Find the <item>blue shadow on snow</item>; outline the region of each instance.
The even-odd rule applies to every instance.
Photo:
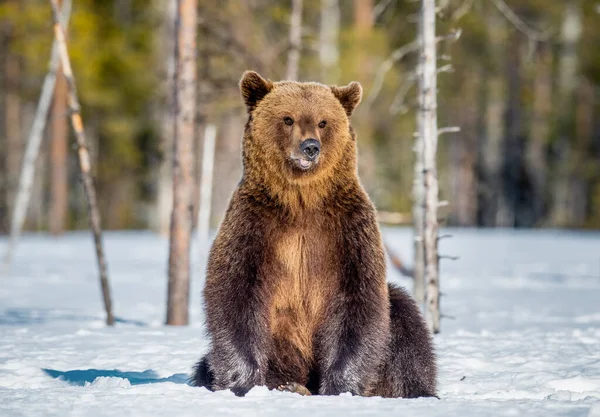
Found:
[[[101,370],[95,369],[81,370],[61,371],[42,368],[45,373],[51,377],[57,379],[64,381],[72,385],[79,386],[83,386],[87,383],[92,383],[97,377],[109,377],[122,378],[128,380],[131,385],[138,385],[159,383],[170,382],[178,384],[188,384],[189,375],[182,373],[163,378],[159,378],[157,373],[152,370],[148,370],[141,372],[126,372],[118,370]]]

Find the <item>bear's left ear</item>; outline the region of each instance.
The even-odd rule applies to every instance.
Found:
[[[240,90],[244,101],[247,107],[248,113],[251,113],[255,108],[259,101],[263,99],[271,90],[273,88],[273,84],[270,80],[266,80],[257,73],[253,71],[246,71],[243,75],[240,81]]]
[[[357,82],[351,82],[346,86],[340,87],[334,86],[330,87],[334,95],[340,102],[344,108],[348,117],[350,117],[355,109],[361,101],[362,97],[362,86]]]

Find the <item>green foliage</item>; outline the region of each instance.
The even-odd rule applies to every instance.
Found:
[[[95,169],[103,213],[112,227],[146,226],[136,211],[140,203],[149,204],[154,199],[161,114],[156,113],[165,100],[164,80],[167,57],[160,46],[167,42],[163,1],[74,0],[69,36],[69,49],[82,105],[85,124],[96,154]],[[254,69],[273,79],[284,77],[287,51],[290,1],[200,0],[198,37],[199,111],[203,118],[218,120],[221,115],[240,109],[237,81],[244,70]],[[479,106],[486,98],[486,78],[491,74],[506,75],[506,62],[494,63],[491,59],[486,13],[495,6],[490,2],[450,0],[438,20],[438,35],[444,35],[460,28],[463,37],[457,42],[441,41],[439,55],[452,57],[450,61],[442,60],[439,65],[452,64],[455,72],[439,74],[440,125],[464,124],[465,133],[440,140],[440,171],[444,195],[451,199],[450,180],[453,145],[468,146],[467,135],[479,143],[485,109]],[[418,53],[411,53],[395,64],[385,77],[381,92],[369,109],[363,104],[352,120],[359,135],[361,158],[372,159],[364,169],[364,181],[380,208],[393,211],[411,211],[412,152],[417,96],[416,84],[407,89],[404,112],[392,110],[397,93],[412,78],[418,62]],[[352,2],[341,1],[340,61],[335,77],[341,85],[356,79],[363,84],[366,97],[370,92],[376,72],[394,50],[414,40],[417,34],[418,2],[393,0],[367,34],[356,32]],[[26,103],[35,104],[47,68],[52,35],[50,8],[47,0],[0,1],[0,22],[10,27],[10,38],[6,44],[23,59],[22,98]],[[575,140],[576,110],[568,119],[554,126],[549,136],[557,137],[559,128],[566,133],[578,156],[572,175],[584,175],[589,187],[590,204],[588,225],[598,227],[600,220],[600,196],[597,127],[585,142]],[[556,57],[561,51],[559,39],[565,2],[561,0],[505,0],[532,31],[551,31],[549,42],[554,52],[553,84],[559,71]],[[584,31],[578,52],[581,75],[597,92],[600,83],[600,15],[596,10],[598,1],[583,0]],[[320,19],[320,0],[304,0],[303,46],[300,75],[303,80],[324,81],[317,50]],[[524,124],[532,123],[533,87],[533,55],[525,53],[530,42],[510,21],[505,21],[507,34],[519,36],[523,51],[506,50],[507,55],[524,53],[520,95]],[[521,128],[524,148],[529,141],[527,124]],[[554,102],[553,109],[559,109],[562,103]]]

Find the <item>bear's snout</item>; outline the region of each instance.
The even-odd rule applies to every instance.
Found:
[[[320,151],[320,143],[317,139],[310,138],[303,141],[300,145],[300,149],[303,155],[311,161],[315,159],[318,155]]]

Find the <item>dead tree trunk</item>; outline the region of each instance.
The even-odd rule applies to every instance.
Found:
[[[506,209],[506,199],[503,188],[502,174],[503,160],[503,147],[505,136],[506,95],[507,91],[505,71],[503,66],[506,60],[507,36],[507,27],[503,18],[495,8],[488,4],[486,10],[486,18],[488,29],[489,56],[491,65],[488,71],[486,83],[487,89],[486,94],[487,104],[485,112],[485,125],[484,150],[481,154],[482,185],[479,204],[480,208],[480,225],[488,227],[501,226],[507,226],[505,218]]]
[[[289,80],[298,80],[300,55],[302,40],[302,18],[303,0],[292,0],[292,7],[290,19],[289,48],[287,64],[286,79]]]
[[[413,198],[413,203],[412,207],[413,219],[414,271],[413,294],[418,304],[423,308],[425,300],[425,254],[424,250],[425,202],[424,163],[423,159],[424,155],[422,128],[423,121],[422,117],[421,108],[417,115],[417,133],[414,146],[415,158],[413,186],[412,190]],[[419,17],[419,24],[418,28],[419,32],[418,39],[420,53],[423,54],[423,23],[422,14]],[[422,55],[418,65],[417,72],[420,80],[422,76],[423,66]],[[423,92],[421,90],[418,95],[421,101],[423,97]]]
[[[157,185],[156,216],[154,227],[156,232],[167,237],[169,233],[170,221],[173,201],[172,172],[173,130],[174,107],[173,84],[175,76],[175,25],[177,10],[177,0],[159,1],[160,9],[163,14],[161,43],[160,48],[160,61],[166,70],[163,86],[164,97],[160,105],[161,133],[160,147],[161,153],[161,159],[158,171]]]
[[[437,246],[438,242],[438,222],[437,218],[438,200],[438,188],[436,158],[438,134],[437,119],[437,81],[436,22],[435,0],[423,0],[421,12],[421,43],[420,106],[419,136],[423,142],[423,167],[425,191],[424,230],[424,244],[426,295],[426,317],[429,328],[433,333],[438,333],[440,329],[438,254]]]
[[[215,153],[216,125],[212,124],[207,124],[205,131],[204,140],[201,178],[197,228],[199,250],[200,252],[200,264],[203,275],[205,272],[207,257],[209,250],[210,220],[212,197],[213,176]]]
[[[21,127],[22,125],[22,106],[20,93],[21,71],[21,58],[10,49],[14,38],[14,25],[8,22],[3,30],[6,31],[5,36],[6,45],[3,45],[7,50],[4,61],[4,88],[5,92],[4,103],[4,132],[6,139],[5,159],[6,173],[6,194],[5,198],[8,216],[13,216],[15,205],[15,199],[19,174],[19,165],[21,161],[22,149]]]
[[[193,217],[193,203],[192,198],[194,189],[193,164],[193,150],[196,107],[196,38],[197,16],[197,0],[177,0],[176,43],[174,96],[175,112],[173,157],[173,209],[171,219],[167,319],[167,325],[187,325],[190,282],[190,242]]]
[[[319,56],[322,72],[322,81],[328,84],[337,84],[339,68],[338,70],[339,53],[338,42],[340,26],[340,9],[339,0],[321,0],[320,26],[319,31]]]
[[[549,143],[552,107],[552,52],[549,44],[544,42],[538,44],[535,59],[535,77],[533,89],[532,122],[526,157],[527,161],[525,165],[527,169],[532,185],[531,209],[532,213],[532,225],[539,224],[543,218],[546,210],[547,184],[547,147]]]
[[[75,81],[71,67],[64,32],[59,19],[59,12],[57,0],[50,0],[52,7],[54,23],[54,32],[63,73],[67,83],[69,95],[68,102],[71,121],[75,134],[79,164],[84,188],[88,201],[88,209],[91,227],[93,234],[100,276],[100,281],[106,313],[106,325],[114,325],[114,321],[107,268],[102,241],[100,216],[97,205],[96,193],[92,178],[89,152],[80,110]]]
[[[53,41],[49,69],[43,83],[40,98],[24,154],[16,197],[11,219],[9,244],[3,262],[6,270],[12,261],[12,256],[16,249],[24,223],[31,196],[32,188],[35,176],[35,164],[43,137],[43,133],[52,99],[55,87],[60,60],[57,41]],[[71,10],[71,0],[65,0],[61,13],[61,21],[64,27],[67,26]]]
[[[68,137],[67,114],[67,100],[68,94],[66,82],[60,70],[57,76],[52,109],[52,124],[50,150],[50,196],[49,219],[49,230],[51,234],[58,235],[64,232],[67,218],[68,206]],[[58,1],[59,6],[63,6],[63,0]]]
[[[559,103],[561,103],[557,117],[558,129],[558,139],[555,147],[557,158],[555,172],[557,176],[554,182],[553,198],[551,216],[551,222],[553,226],[565,226],[572,224],[572,217],[570,211],[570,191],[571,170],[570,163],[572,156],[572,146],[573,132],[570,124],[574,116],[574,93],[576,89],[579,70],[579,63],[577,48],[583,32],[583,19],[579,3],[575,0],[568,0],[565,5],[564,19],[561,34],[561,48],[559,66],[558,95]]]

